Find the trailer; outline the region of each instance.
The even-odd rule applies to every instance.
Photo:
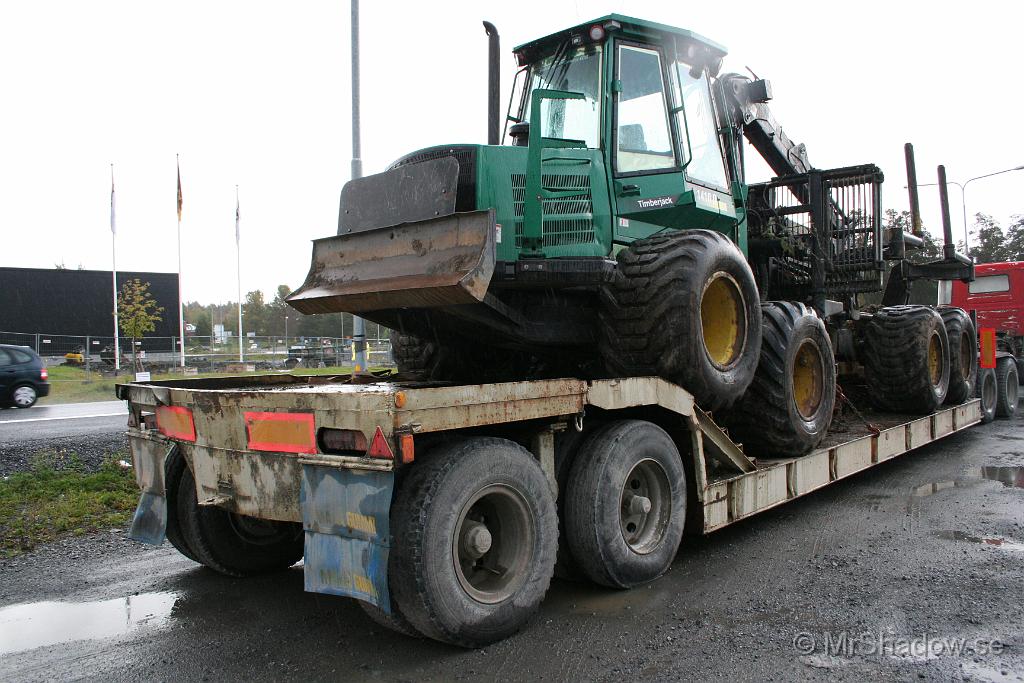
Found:
[[[117,396],[129,402],[128,438],[141,498],[131,526],[131,538],[156,545],[167,539],[186,556],[222,574],[241,576],[285,569],[302,560],[306,590],[358,599],[371,618],[397,631],[473,648],[507,637],[524,626],[539,607],[553,574],[585,579],[614,588],[626,588],[650,581],[667,571],[685,533],[707,534],[981,422],[983,410],[979,398],[916,416],[856,412],[853,420],[837,420],[819,449],[797,458],[752,459],[683,388],[655,376],[587,381],[573,378],[467,385],[414,382],[393,374],[378,377],[281,375],[175,380],[117,385]]]

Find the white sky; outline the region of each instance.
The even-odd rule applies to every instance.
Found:
[[[109,165],[113,161],[118,181],[118,269],[176,271],[175,154],[180,152],[184,192],[183,273],[185,299],[206,302],[235,300],[234,186],[241,187],[243,290],[261,288],[270,296],[277,284],[300,285],[308,267],[312,239],[335,234],[340,188],[348,178],[350,161],[349,6],[346,0],[330,2],[125,2],[37,1],[0,4],[0,266],[110,268]],[[494,21],[503,37],[502,107],[515,71],[512,46],[613,11],[692,29],[730,48],[724,70],[742,71],[746,65],[773,82],[775,115],[795,141],[807,143],[811,163],[820,168],[875,162],[886,172],[884,207],[906,209],[903,142],[915,142],[920,183],[934,182],[935,164],[945,163],[952,181],[1024,164],[1019,118],[1024,107],[1024,89],[1017,86],[1024,4],[1016,1],[937,2],[627,2],[363,2],[361,7],[363,156],[365,173],[378,172],[399,155],[433,144],[486,141],[486,39],[480,20]],[[967,211],[991,213],[1005,225],[1013,214],[1024,213],[1024,171],[974,182],[968,188]],[[938,195],[934,188],[921,188],[925,224],[939,234]],[[959,190],[950,188],[954,233],[962,236]]]

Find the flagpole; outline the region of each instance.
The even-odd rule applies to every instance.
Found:
[[[180,171],[180,159],[178,154],[176,154],[177,182],[177,239],[178,261],[178,287],[179,309],[179,333],[180,355],[180,367],[184,369],[185,365],[185,344],[182,287],[181,233],[182,215],[182,193]]]
[[[119,372],[120,368],[119,325],[116,272],[116,218],[113,163],[111,163],[111,201],[110,224],[112,236],[112,282],[113,304],[115,363],[115,371]],[[84,353],[90,354],[92,350],[87,348]]]
[[[244,363],[244,352],[243,348],[244,344],[242,306],[242,297],[240,259],[240,208],[238,190],[238,185],[236,185],[236,212],[235,221],[236,243],[236,262],[237,278],[238,300],[238,318],[239,340],[239,362]]]

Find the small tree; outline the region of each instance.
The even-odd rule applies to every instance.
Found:
[[[119,325],[123,333],[131,339],[134,365],[137,371],[141,371],[143,367],[136,343],[137,339],[142,338],[144,334],[155,330],[155,325],[162,320],[161,314],[165,309],[157,305],[149,291],[150,284],[135,278],[124,283],[118,297],[118,305]]]

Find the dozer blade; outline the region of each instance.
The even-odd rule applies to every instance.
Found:
[[[438,218],[315,240],[311,268],[303,285],[286,299],[292,307],[305,314],[340,312],[352,313],[409,307],[424,308],[477,303],[483,300],[495,267],[495,218],[492,210],[450,214]]]

